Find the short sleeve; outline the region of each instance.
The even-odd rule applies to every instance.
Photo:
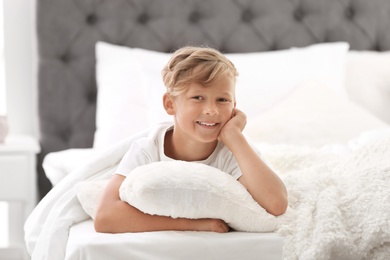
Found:
[[[236,159],[229,149],[225,146],[221,149],[221,150],[217,160],[217,162],[215,166],[225,172],[230,174],[234,179],[238,180],[242,175],[241,169],[240,168]],[[270,167],[271,167],[269,163],[265,160],[261,154],[260,150],[258,148],[254,143],[249,140],[248,140],[250,145],[252,148],[265,163]]]
[[[120,162],[117,168],[114,172],[114,174],[119,174],[125,176],[126,176],[134,169],[139,166],[151,163],[153,161],[152,160],[148,153],[136,142],[130,146],[130,147]]]
[[[215,167],[221,170],[226,173],[230,174],[234,179],[238,179],[242,174],[238,164],[234,156],[228,148],[224,145],[222,145],[222,146],[216,157],[215,163],[211,163],[210,165]]]

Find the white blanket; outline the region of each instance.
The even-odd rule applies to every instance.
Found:
[[[346,147],[338,146],[329,146],[322,149],[315,149],[306,147],[274,146],[267,150],[265,155],[281,175],[288,189],[290,206],[297,211],[296,219],[282,230],[279,231],[286,236],[284,247],[284,259],[355,259],[389,259],[390,253],[390,130],[367,132]]]
[[[390,130],[387,130],[364,135],[347,146],[331,146],[319,149],[283,145],[264,147],[263,154],[284,180],[289,191],[290,207],[297,210],[297,219],[282,228],[279,232],[286,236],[284,255],[286,259],[333,259],[338,256],[348,259],[379,259],[390,254],[390,166]],[[106,150],[87,164],[71,173],[57,185],[50,192],[36,207],[25,224],[25,237],[28,250],[33,259],[45,260],[64,259],[70,226],[89,218],[77,199],[74,187],[78,181],[109,178],[135,137],[147,135],[147,131],[136,136],[130,137]]]
[[[94,160],[89,160],[87,164],[73,171],[68,175],[47,194],[39,203],[30,215],[24,226],[27,249],[30,255],[32,260],[63,260],[65,257],[66,246],[70,227],[74,224],[80,222],[89,218],[81,206],[76,195],[75,185],[83,180],[104,179],[109,179],[117,165],[129,148],[133,140],[142,136],[147,136],[149,129],[139,134],[130,137],[101,152]]]

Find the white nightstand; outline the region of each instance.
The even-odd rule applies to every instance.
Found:
[[[4,143],[0,143],[0,201],[7,201],[9,210],[8,220],[9,234],[9,245],[5,248],[0,248],[0,259],[29,259],[25,247],[23,226],[26,219],[37,203],[37,189],[36,166],[36,156],[40,150],[38,142],[33,137],[21,135],[8,135]]]

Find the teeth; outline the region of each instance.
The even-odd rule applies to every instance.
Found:
[[[198,123],[201,125],[210,126],[214,126],[217,124],[215,123],[210,123],[212,124],[203,122],[198,121]]]

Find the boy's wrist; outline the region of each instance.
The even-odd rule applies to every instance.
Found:
[[[236,144],[238,144],[244,140],[245,138],[240,129],[227,129],[229,130],[225,130],[222,134],[221,132],[221,140],[224,144],[230,148]]]

